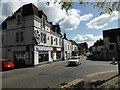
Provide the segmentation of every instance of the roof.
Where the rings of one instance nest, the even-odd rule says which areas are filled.
[[[100,46],[104,45],[104,43],[102,39],[98,40],[94,43],[93,47],[94,46]]]
[[[74,41],[72,40],[68,40],[71,41],[73,45],[77,45],[78,44]]]
[[[115,29],[104,30],[103,33],[103,37],[107,37],[114,36],[115,38],[116,35],[120,35],[120,28],[113,28]]]
[[[43,14],[45,18],[47,23],[52,26],[53,26],[53,30],[55,30],[57,27],[57,31],[56,32],[62,36],[61,33],[61,31],[59,25],[52,25],[52,22],[48,22],[47,17],[43,11],[38,9],[34,4],[30,3],[28,4],[26,4],[21,7],[15,12],[13,12],[15,13],[11,15],[13,16],[10,16],[5,20],[4,21],[2,24],[2,29],[6,29],[7,28],[7,24],[6,21],[15,19],[16,18],[16,14],[20,12],[21,12],[22,17],[28,16],[31,15],[35,15],[41,18],[42,18],[42,16]]]
[[[11,16],[6,20],[10,20],[15,19],[15,14],[21,12],[22,12],[22,17],[31,15],[35,15],[41,18],[42,18],[42,15],[44,15],[47,20],[47,17],[42,10],[39,10],[34,4],[30,3],[28,4],[26,4],[21,7]]]
[[[26,4],[19,8],[12,16],[7,19],[8,20],[9,20],[15,19],[15,14],[21,11],[22,13],[22,17],[32,15],[40,16],[38,14],[39,9],[38,11],[38,9],[34,4],[30,3],[28,4]]]
[[[13,16],[9,16],[5,19],[7,20],[4,20],[3,24],[2,22],[2,29],[3,29],[7,28],[7,24],[6,21],[8,20],[12,20],[16,18],[16,13],[22,12],[22,17],[31,15],[35,15],[41,18],[42,18],[42,15],[44,15],[47,20],[47,17],[42,10],[38,10],[38,9],[34,4],[30,3],[28,4],[26,4],[21,7],[15,12],[13,12],[15,13],[11,15]]]

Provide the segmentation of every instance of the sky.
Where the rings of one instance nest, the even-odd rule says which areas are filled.
[[[55,0],[1,0],[0,5],[0,12],[1,10],[0,19],[0,23],[5,20],[8,16],[10,16],[18,9],[23,5],[28,3],[32,3],[40,9],[38,10],[43,10],[43,12],[47,15],[48,21],[53,23],[55,26],[55,24],[59,24],[61,29],[62,34],[65,33],[66,33],[68,39],[71,39],[77,42],[78,43],[82,43],[87,42],[89,47],[90,46],[93,45],[96,40],[103,39],[102,34],[103,30],[107,30],[109,29],[116,28],[120,27],[119,25],[118,27],[118,23],[120,20],[120,12],[118,11],[113,11],[111,15],[106,13],[101,15],[100,14],[100,13],[102,9],[95,9],[91,3],[91,2],[88,4],[87,5],[85,1],[82,5],[79,5],[79,2],[74,2],[73,1],[72,6],[66,13],[66,10],[62,9],[61,8],[61,4],[59,4],[60,0],[55,4],[52,2]],[[48,6],[46,5],[46,1],[50,1],[50,5]]]

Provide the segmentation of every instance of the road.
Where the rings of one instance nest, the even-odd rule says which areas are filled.
[[[83,56],[81,60],[82,64],[81,65],[73,67],[68,67],[67,65],[67,61],[63,61],[55,62],[48,64],[46,64],[34,67],[18,69],[7,71],[3,72],[2,81],[3,88],[48,88],[46,87],[53,88],[60,88],[62,83],[67,83],[79,78],[82,78],[86,75],[98,72],[112,70],[117,70],[117,65],[111,65],[110,62],[94,61],[86,60],[85,56],[84,58]]]

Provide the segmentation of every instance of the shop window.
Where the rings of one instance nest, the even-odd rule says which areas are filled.
[[[56,58],[59,59],[61,58],[61,51],[57,51],[56,54]]]

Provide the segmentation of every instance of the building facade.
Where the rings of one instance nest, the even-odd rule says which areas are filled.
[[[72,55],[72,42],[71,41],[67,39],[65,32],[62,39],[62,60],[66,60],[70,58]]]
[[[93,59],[96,60],[104,60],[104,44],[102,39],[98,40],[97,40],[91,48],[91,52],[93,56]]]
[[[112,59],[114,56],[116,60],[117,59],[118,59],[119,54],[120,54],[119,50],[120,48],[120,28],[114,28],[116,29],[104,30],[103,33],[104,47],[105,53],[104,54],[104,58],[107,59]]]
[[[72,40],[69,41],[72,43],[72,54],[71,52],[72,56],[78,56],[79,51],[78,50],[78,46],[76,42]]]
[[[78,54],[81,55],[85,55],[87,53],[88,49],[88,45],[85,41],[85,43],[81,43],[77,44],[78,48]]]
[[[2,58],[7,58],[11,60],[15,63],[16,66],[27,65],[32,65],[32,66],[40,64],[40,63],[45,61],[50,62],[57,60],[60,60],[62,55],[61,55],[62,37],[60,33],[60,30],[59,25],[51,25],[53,24],[47,21],[47,17],[43,12],[43,11],[38,10],[38,8],[31,3],[29,4],[24,5],[17,10],[14,14],[6,19],[2,24]]]

